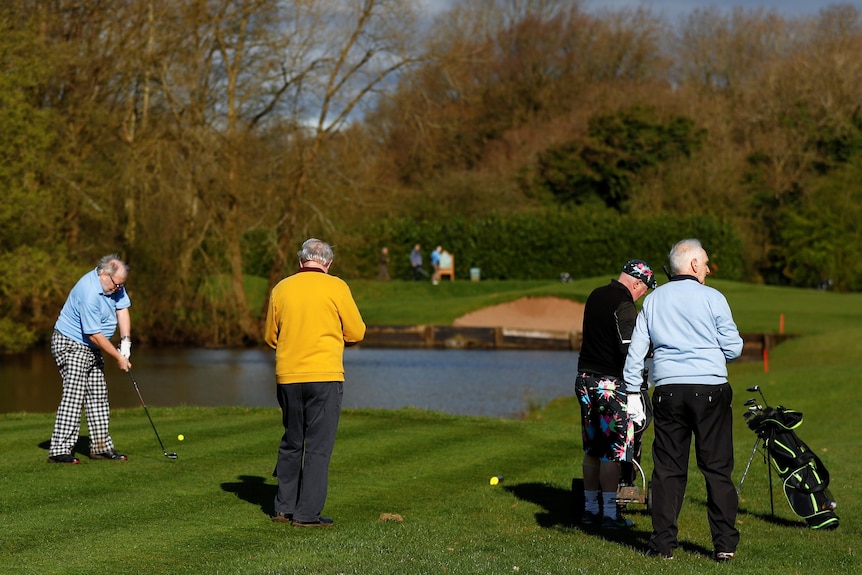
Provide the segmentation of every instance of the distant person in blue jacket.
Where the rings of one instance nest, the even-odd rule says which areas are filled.
[[[440,275],[439,275],[441,263],[442,247],[438,245],[435,250],[431,251],[430,258],[432,266],[432,285],[438,285]]]
[[[691,436],[695,437],[696,462],[706,481],[708,519],[716,561],[725,562],[733,559],[740,538],[735,524],[739,500],[731,476],[734,467],[731,408],[732,396],[726,364],[741,355],[743,344],[725,296],[704,284],[710,272],[707,253],[698,239],[684,239],[672,247],[669,256],[672,279],[646,297],[635,327],[625,363],[624,374],[628,394],[628,413],[635,423],[645,417],[640,397],[644,359],[652,342],[653,348],[653,377],[655,388],[652,399],[654,430],[651,510],[653,529],[649,544],[649,554],[670,559],[678,545],[678,518],[686,488]]]

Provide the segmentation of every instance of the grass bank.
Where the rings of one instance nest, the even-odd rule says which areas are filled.
[[[380,282],[365,280],[349,282],[366,322],[372,324],[430,324],[447,325],[460,316],[484,307],[527,297],[555,296],[583,302],[594,288],[607,283],[610,278],[602,276],[575,280],[569,283],[554,281],[469,281],[441,282],[436,287],[427,282]],[[727,296],[740,329],[746,332],[779,332],[779,316],[784,316],[784,328],[787,333],[802,334],[816,334],[858,326],[862,315],[862,293],[842,294],[822,291],[747,284],[710,279],[707,283]]]
[[[1,573],[52,574],[393,574],[559,574],[620,573],[702,574],[736,572],[770,575],[862,573],[857,547],[860,536],[862,445],[856,432],[859,401],[858,359],[862,354],[861,304],[856,296],[719,284],[728,296],[742,330],[775,331],[779,313],[786,313],[787,331],[806,334],[773,349],[768,374],[757,361],[730,366],[735,395],[736,482],[740,478],[755,439],[740,416],[748,385],[761,385],[769,402],[787,405],[806,413],[799,435],[820,454],[832,474],[832,487],[842,524],[835,532],[811,532],[795,519],[776,485],[775,518],[771,517],[765,464],[756,457],[742,490],[739,523],[742,539],[737,559],[729,566],[712,563],[702,478],[693,468],[680,520],[682,548],[673,562],[657,563],[643,556],[651,528],[644,508],[633,507],[631,515],[638,525],[631,533],[609,538],[579,529],[571,512],[571,477],[579,476],[580,442],[575,403],[562,397],[522,421],[451,416],[414,409],[345,411],[332,461],[330,493],[325,512],[337,520],[333,529],[299,529],[269,521],[276,484],[271,476],[281,431],[278,410],[234,408],[149,408],[169,451],[180,453],[176,462],[164,458],[142,409],[120,410],[112,416],[112,436],[131,460],[121,463],[85,460],[78,467],[45,464],[54,414],[0,414],[0,450],[5,458],[0,473]],[[459,310],[534,294],[566,297],[588,293],[590,284],[526,283],[512,290],[508,282],[493,291],[489,282],[432,285],[359,283],[351,284],[369,323],[418,323],[459,314]],[[650,431],[646,433],[644,467],[650,471]],[[491,475],[504,475],[502,484],[489,486]],[[397,514],[402,520],[381,521],[381,514]]]

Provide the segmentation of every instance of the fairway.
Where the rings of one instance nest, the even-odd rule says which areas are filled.
[[[857,546],[860,539],[862,449],[855,416],[862,397],[858,384],[858,359],[862,354],[862,328],[858,328],[858,297],[793,290],[762,293],[763,287],[728,285],[727,293],[741,329],[751,331],[788,309],[787,322],[802,335],[771,350],[769,372],[757,361],[731,364],[730,376],[734,391],[735,483],[740,479],[755,439],[741,416],[748,386],[760,385],[768,401],[802,411],[806,418],[797,433],[823,460],[832,475],[831,490],[838,504],[839,530],[814,533],[794,516],[775,482],[775,517],[771,515],[766,465],[757,454],[742,489],[738,525],[742,538],[736,559],[729,566],[712,563],[703,481],[693,464],[680,520],[680,548],[673,561],[658,563],[644,555],[652,526],[643,506],[633,506],[629,513],[637,525],[632,532],[611,537],[583,530],[573,522],[571,480],[580,476],[581,451],[577,407],[570,397],[559,398],[521,420],[453,416],[413,409],[344,411],[332,460],[329,497],[324,512],[337,522],[331,530],[299,529],[269,521],[276,484],[272,474],[281,431],[278,409],[148,407],[167,451],[179,454],[177,460],[166,459],[142,408],[114,411],[111,422],[112,437],[130,458],[127,462],[91,461],[84,456],[77,467],[45,463],[54,414],[0,414],[0,448],[4,458],[0,479],[0,518],[3,522],[0,573],[31,574],[394,574],[519,574],[666,573],[842,574],[862,572]],[[649,474],[652,429],[646,431],[643,466]],[[466,285],[462,297],[494,299],[492,295],[468,294]],[[493,487],[488,480],[497,474],[505,479]]]

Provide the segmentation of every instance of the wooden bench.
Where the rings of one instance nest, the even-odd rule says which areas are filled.
[[[452,281],[454,281],[454,255],[444,250],[441,254],[438,273],[438,279],[442,279],[445,275]]]

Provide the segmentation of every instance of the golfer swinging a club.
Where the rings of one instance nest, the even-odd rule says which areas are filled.
[[[78,464],[80,460],[73,455],[78,438],[82,405],[86,415],[90,438],[90,458],[125,461],[127,456],[116,452],[109,431],[109,408],[107,384],[105,379],[103,353],[115,359],[120,369],[128,372],[130,368],[131,341],[130,300],[125,289],[128,272],[127,265],[115,254],[102,257],[96,268],[81,277],[69,294],[57,320],[51,342],[51,352],[62,377],[63,391],[50,444],[48,461],[53,463]],[[118,350],[110,341],[119,324],[121,344]]]

